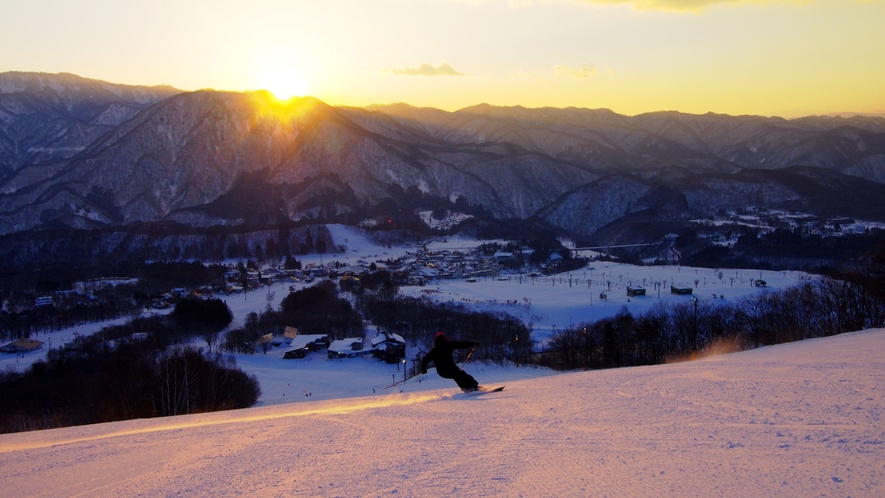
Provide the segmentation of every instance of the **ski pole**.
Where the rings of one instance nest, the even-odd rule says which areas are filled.
[[[468,354],[464,361],[460,364],[462,365],[459,367],[463,369],[464,365],[469,361],[477,347],[478,346],[474,346]]]

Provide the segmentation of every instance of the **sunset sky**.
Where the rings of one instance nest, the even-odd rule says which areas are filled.
[[[603,108],[630,115],[659,110],[676,110],[686,112],[796,116],[836,113],[885,113],[885,0],[321,0],[161,0],[122,2],[118,0],[4,0],[0,8],[0,71],[68,72],[86,77],[128,84],[167,84],[182,89],[250,90],[274,86],[309,94],[331,104],[358,106],[399,102],[452,110],[476,104]]]

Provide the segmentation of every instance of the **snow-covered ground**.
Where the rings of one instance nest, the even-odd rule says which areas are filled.
[[[751,294],[765,291],[752,283],[758,280],[765,280],[768,289],[780,289],[793,286],[810,277],[802,272],[781,272],[750,270],[721,270],[672,266],[637,266],[608,262],[596,262],[583,269],[553,276],[530,277],[522,275],[482,278],[473,283],[460,279],[439,281],[423,287],[406,287],[401,289],[404,295],[425,296],[436,301],[461,303],[477,310],[500,311],[516,317],[533,327],[533,339],[542,343],[553,330],[561,330],[577,324],[615,315],[624,308],[635,314],[646,311],[658,302],[670,303],[691,302],[692,298],[723,304]],[[692,288],[692,295],[675,295],[670,292],[670,285]],[[646,296],[628,297],[627,286],[645,288]]]
[[[15,434],[0,435],[0,476],[4,496],[536,496],[885,496],[885,330],[872,330],[668,365],[572,373],[520,380],[507,380],[505,392],[474,397],[457,394],[453,384],[428,375],[423,382],[406,382],[402,393],[386,391],[357,398],[320,400],[190,416],[129,421]]]
[[[321,352],[302,360],[282,360],[283,347],[254,355],[236,355],[239,366],[258,377],[263,393],[257,407],[245,410],[0,435],[0,479],[3,496],[155,496],[159,495],[340,496],[885,496],[885,330],[873,330],[670,365],[559,374],[544,369],[491,366],[470,361],[464,368],[486,386],[507,385],[505,392],[467,398],[452,383],[431,373],[388,389],[383,388],[402,378],[402,367],[368,359],[327,360]],[[728,302],[760,290],[751,281],[764,279],[770,288],[785,288],[810,277],[796,272],[721,271],[680,267],[642,267],[596,262],[592,267],[554,277],[454,280],[403,289],[405,294],[461,303],[476,309],[508,312],[532,325],[535,339],[541,342],[554,330],[612,315],[624,308],[639,313],[659,301],[689,302],[691,297],[670,295],[669,284],[689,286],[701,301]],[[344,254],[306,257],[304,263],[374,261],[397,256],[415,248],[383,248],[372,244],[356,230],[332,225],[336,243],[348,247]],[[239,326],[248,313],[279,305],[289,288],[279,285],[226,298]],[[107,323],[86,325],[36,338],[57,346],[79,334],[94,333]],[[46,355],[45,351],[0,357],[0,368],[23,368]],[[428,244],[433,249],[472,247],[481,242],[448,238]],[[626,285],[645,286],[648,296],[628,298]],[[652,282],[661,282],[660,297]]]
[[[633,313],[645,311],[658,302],[691,302],[692,296],[669,294],[670,285],[691,286],[695,298],[713,303],[728,303],[748,294],[766,291],[752,284],[757,279],[765,280],[769,289],[780,289],[792,286],[812,277],[800,272],[779,272],[752,270],[720,270],[671,266],[636,266],[607,262],[593,262],[587,268],[554,276],[505,275],[468,282],[462,279],[442,280],[423,287],[402,287],[402,294],[413,296],[425,296],[433,300],[460,303],[478,311],[491,311],[508,313],[531,326],[533,339],[541,344],[556,330],[614,315],[624,308]],[[402,377],[401,366],[384,364],[372,359],[327,360],[323,352],[311,354],[306,360],[282,360],[285,347],[277,347],[264,354],[234,356],[245,371],[256,374],[263,392],[258,405],[265,405],[369,395]],[[361,230],[341,225],[329,225],[336,244],[347,248],[344,253],[300,257],[304,264],[326,264],[335,261],[350,265],[359,261],[376,262],[418,251],[416,247],[386,247],[373,244]],[[275,309],[289,292],[288,284],[276,284],[249,293],[220,296],[231,308],[234,318],[231,328],[241,327],[248,312],[261,312],[267,305]],[[47,343],[43,350],[19,356],[7,354],[0,355],[0,369],[12,368],[22,370],[38,359],[45,358],[47,350],[69,341],[77,334],[91,334],[110,324],[123,323],[125,319],[99,324],[89,324],[33,338]],[[475,376],[483,385],[506,379],[528,378],[551,373],[543,370],[505,368],[484,366]],[[453,237],[445,237],[426,244],[429,250],[466,250],[487,242]],[[628,297],[625,290],[628,285],[646,287],[647,296]],[[409,362],[419,350],[416,344],[406,350]],[[311,284],[298,283],[296,289]],[[370,328],[366,334],[375,335]],[[604,292],[607,299],[599,299]]]

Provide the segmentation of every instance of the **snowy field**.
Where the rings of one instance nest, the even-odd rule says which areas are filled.
[[[4,435],[0,435],[0,476],[4,496],[449,496],[834,496],[885,497],[885,330],[872,330],[668,365],[572,373],[520,380],[507,380],[505,392],[474,397],[454,393],[454,386],[428,375],[427,381],[405,383],[404,391],[344,399],[331,399],[188,416],[140,420]]]
[[[383,388],[402,378],[402,367],[367,359],[328,360],[321,352],[302,360],[282,360],[283,347],[254,355],[236,355],[239,366],[257,376],[263,392],[257,407],[245,410],[0,435],[0,478],[4,496],[382,496],[885,496],[885,330],[873,330],[670,365],[559,374],[545,369],[505,367],[469,362],[464,368],[486,386],[507,385],[505,392],[465,398],[452,382],[429,373],[387,390]],[[531,325],[536,342],[544,342],[551,332],[627,310],[640,313],[658,302],[691,302],[691,297],[668,294],[670,284],[692,287],[696,299],[725,304],[761,290],[751,282],[762,278],[771,289],[786,288],[810,277],[797,272],[721,271],[680,267],[641,267],[597,262],[587,268],[553,278],[518,275],[469,282],[454,280],[402,289],[405,294],[461,303],[473,309],[507,312]],[[382,248],[371,244],[355,230],[333,225],[336,243],[348,246],[344,254],[306,257],[304,263],[374,261],[395,257],[416,248]],[[248,313],[279,305],[289,287],[279,285],[226,298],[238,327]],[[78,334],[93,334],[106,324],[92,324],[36,337],[55,348]],[[22,369],[46,355],[44,351],[0,357],[0,368]],[[434,249],[471,247],[481,242],[450,238],[429,244]],[[626,285],[645,286],[648,296],[628,298]],[[410,362],[418,348],[412,345],[407,353]]]
[[[769,289],[781,289],[795,285],[810,277],[802,272],[778,272],[751,270],[723,270],[719,270],[673,266],[654,266],[642,267],[606,262],[593,262],[586,268],[553,277],[545,276],[536,277],[514,274],[468,282],[462,279],[444,280],[422,287],[402,287],[402,294],[425,297],[440,302],[456,302],[478,311],[504,312],[521,320],[532,328],[532,338],[540,345],[556,330],[614,315],[625,308],[632,313],[643,312],[658,302],[691,302],[692,296],[669,294],[670,285],[691,287],[695,298],[703,302],[729,303],[743,296],[766,291],[752,284],[757,279],[765,280]],[[254,355],[235,355],[240,368],[257,376],[262,390],[259,406],[373,395],[403,377],[401,366],[384,364],[372,359],[327,360],[324,353],[314,353],[304,360],[283,360],[285,346]],[[340,225],[329,225],[336,244],[347,248],[342,254],[310,255],[300,258],[304,264],[326,264],[335,261],[350,265],[359,261],[376,262],[417,252],[417,247],[384,247],[373,244],[357,229]],[[269,305],[275,309],[289,292],[288,285],[276,284],[250,293],[220,296],[231,308],[234,318],[231,328],[241,327],[249,312],[259,312]],[[0,354],[0,369],[24,369],[37,360],[45,358],[47,350],[69,341],[77,334],[93,334],[106,325],[124,323],[125,320],[85,325],[33,338],[47,343],[44,349],[23,356]],[[553,374],[544,369],[506,368],[470,363],[468,369],[484,386],[506,380],[530,378]],[[453,236],[427,243],[430,250],[461,250],[475,247],[486,241],[463,240]],[[628,297],[625,290],[628,285],[646,287],[647,296]],[[419,350],[418,345],[409,345],[407,356],[410,362]],[[296,284],[297,289],[313,284]],[[370,327],[366,333],[371,336],[375,333]],[[606,293],[606,299],[600,299],[600,293]]]

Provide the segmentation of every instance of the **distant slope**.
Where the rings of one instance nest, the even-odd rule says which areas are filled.
[[[0,435],[0,477],[9,496],[90,495],[311,496],[712,496],[885,496],[885,390],[885,330],[871,330],[668,365],[581,372],[509,382],[504,392],[468,399],[434,382],[407,384],[402,394],[383,391],[361,398],[299,403],[232,411]],[[282,382],[297,382],[297,367]]]

